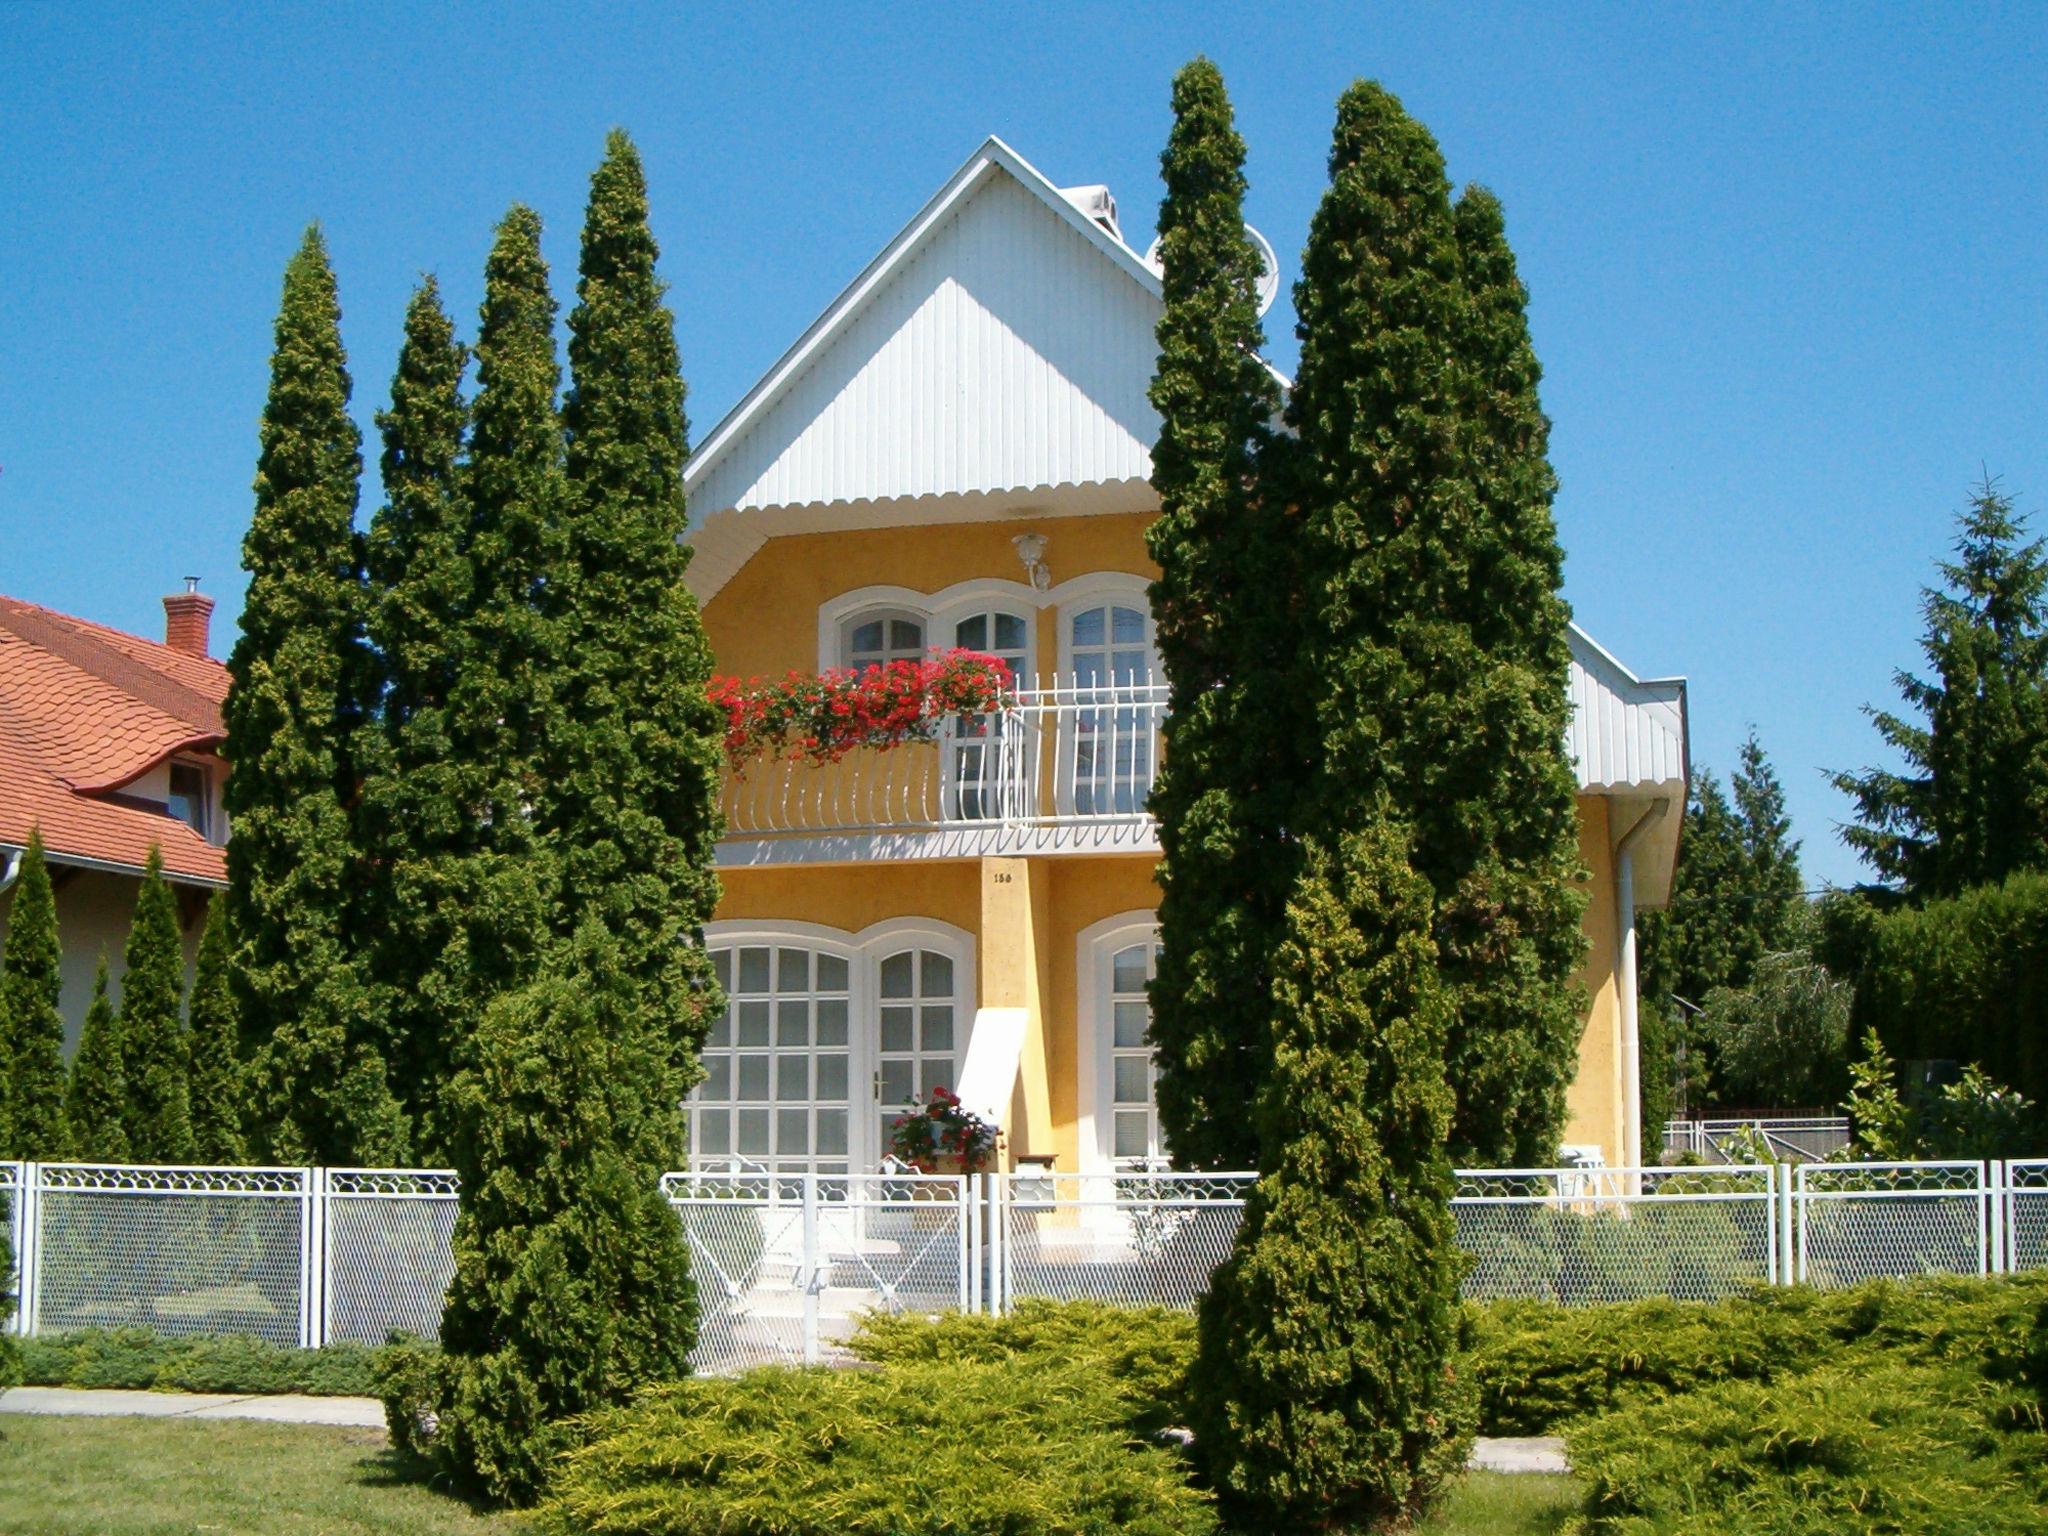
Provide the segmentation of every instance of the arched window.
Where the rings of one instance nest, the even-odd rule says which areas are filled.
[[[948,728],[947,789],[950,815],[963,820],[997,819],[1003,813],[1006,790],[1013,799],[1022,793],[1025,759],[1019,750],[1021,734],[1014,719],[1000,713],[955,719]],[[954,645],[996,657],[1008,666],[1018,687],[1028,686],[1029,622],[1023,614],[1003,608],[990,608],[973,612],[953,622]]]
[[[1133,600],[1111,600],[1080,606],[1066,615],[1065,648],[1072,671],[1077,707],[1073,746],[1063,769],[1067,782],[1062,786],[1073,813],[1081,815],[1134,815],[1142,810],[1153,780],[1158,712],[1146,691],[1158,676],[1149,610]]]
[[[921,615],[905,610],[869,610],[853,616],[842,623],[841,665],[857,669],[897,660],[918,660],[924,656],[926,649],[925,621]]]
[[[1080,1013],[1079,1017],[1080,1103],[1083,1132],[1081,1152],[1084,1168],[1102,1169],[1155,1166],[1168,1155],[1156,1110],[1154,1052],[1147,1039],[1150,1021],[1147,985],[1156,972],[1158,944],[1156,913],[1130,912],[1092,925],[1079,936]]]
[[[928,1102],[935,1087],[957,1087],[959,1030],[956,969],[951,956],[933,948],[904,948],[880,958],[877,969],[877,1146],[882,1154],[888,1153],[892,1123],[921,1102]]]

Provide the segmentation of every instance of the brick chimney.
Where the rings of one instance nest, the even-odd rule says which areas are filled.
[[[199,577],[187,576],[185,592],[165,596],[162,600],[166,615],[165,644],[170,648],[202,659],[208,655],[210,614],[215,605],[213,598],[197,592]]]

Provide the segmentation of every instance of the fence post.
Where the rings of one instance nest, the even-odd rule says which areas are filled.
[[[818,1364],[820,1359],[818,1291],[823,1276],[820,1262],[817,1201],[819,1176],[813,1170],[802,1173],[802,1269],[800,1277],[803,1299],[803,1357],[806,1364]]]
[[[1994,1275],[2006,1272],[2003,1209],[2004,1164],[1998,1160],[1989,1160],[1979,1164],[1980,1197],[1979,1202],[1980,1251],[1984,1256],[1984,1273]]]
[[[20,1163],[20,1185],[17,1196],[17,1240],[15,1249],[18,1278],[16,1331],[23,1337],[34,1336],[38,1327],[42,1166],[33,1160]]]
[[[987,1215],[985,1224],[989,1235],[988,1254],[987,1311],[994,1316],[1002,1316],[1004,1311],[1004,1285],[1008,1243],[1006,1183],[1008,1176],[998,1170],[986,1176]]]
[[[323,1212],[320,1196],[324,1169],[303,1167],[299,1172],[301,1211],[300,1277],[300,1346],[306,1348],[316,1347],[321,1343],[320,1294],[323,1288],[320,1231]]]
[[[983,1249],[980,1239],[981,1174],[963,1175],[960,1188],[962,1233],[961,1248],[962,1255],[963,1307],[970,1315],[981,1311]]]

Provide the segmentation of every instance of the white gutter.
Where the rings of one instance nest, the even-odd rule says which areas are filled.
[[[1656,798],[1615,845],[1618,953],[1616,970],[1623,1062],[1623,1146],[1620,1150],[1622,1167],[1639,1167],[1642,1159],[1642,1107],[1638,988],[1638,943],[1633,868],[1633,848],[1641,836],[1668,815],[1670,799]]]

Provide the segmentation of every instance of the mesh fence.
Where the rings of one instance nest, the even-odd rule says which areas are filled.
[[[999,1175],[1002,1187],[1001,1295],[1006,1298],[1090,1299],[1119,1304],[1191,1308],[1206,1289],[1211,1272],[1228,1255],[1242,1219],[1244,1194],[1254,1181],[1252,1175],[1161,1173]]]
[[[1664,1296],[1685,1300],[1715,1300],[1778,1276],[1780,1268],[1773,1170],[1766,1165],[1682,1170],[1516,1170],[1460,1172],[1452,1205],[1459,1244],[1473,1260],[1462,1291],[1470,1300],[1533,1299],[1576,1305]]]
[[[2048,1267],[2048,1159],[2013,1160],[2006,1164],[2007,1207],[2006,1216],[2006,1235],[2009,1248],[2009,1267],[2013,1269]]]
[[[451,1171],[328,1170],[325,1177],[324,1335],[327,1341],[350,1340],[378,1343],[399,1332],[437,1340],[445,1291],[453,1272],[451,1241],[457,1206],[457,1178]]]
[[[251,1334],[283,1346],[305,1343],[310,1169],[128,1167],[41,1165],[37,1170],[34,1298],[37,1332],[52,1333],[90,1327],[140,1326],[165,1334]]]
[[[1810,1164],[1797,1169],[1794,1191],[1798,1254],[1797,1279],[1826,1289],[1849,1286],[1871,1279],[1935,1273],[1980,1274],[1992,1267],[1989,1240],[1991,1189],[1984,1165],[1970,1162]]]

